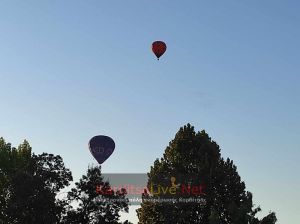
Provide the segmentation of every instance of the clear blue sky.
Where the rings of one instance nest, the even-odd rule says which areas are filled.
[[[87,141],[94,135],[107,134],[116,140],[116,150],[103,166],[103,172],[147,172],[155,159],[162,156],[164,149],[180,127],[189,121],[198,130],[205,129],[222,148],[222,155],[233,159],[248,190],[254,194],[255,203],[261,206],[266,215],[270,209],[276,212],[281,224],[299,224],[300,179],[299,150],[300,118],[300,43],[300,3],[296,1],[267,0],[263,1],[239,1],[235,0],[217,1],[151,1],[147,0],[131,1],[76,1],[72,0],[26,1],[14,1],[2,0],[0,6],[0,135],[16,146],[25,138],[29,140],[35,153],[48,152],[62,155],[67,166],[72,170],[76,181],[85,172],[89,164],[96,163],[87,148]],[[150,46],[153,40],[164,40],[169,47],[166,53],[158,62],[150,50]]]

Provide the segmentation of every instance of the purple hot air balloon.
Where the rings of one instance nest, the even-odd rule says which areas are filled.
[[[110,157],[113,152],[115,148],[115,143],[112,138],[102,135],[98,135],[100,136],[95,136],[89,140],[89,149],[91,153],[97,161],[100,165],[101,164]]]

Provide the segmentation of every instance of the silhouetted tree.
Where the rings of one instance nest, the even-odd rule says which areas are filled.
[[[17,149],[12,147],[0,137],[0,223],[10,224],[11,223],[33,224],[38,223],[58,223],[64,210],[65,205],[62,201],[58,201],[55,197],[58,192],[63,188],[68,185],[72,178],[71,172],[65,168],[62,158],[51,154],[44,153],[40,155],[36,155],[31,152],[31,148],[28,142],[24,141]]]
[[[115,192],[110,186],[109,182],[103,180],[100,169],[100,165],[99,167],[92,167],[87,170],[87,175],[83,175],[79,182],[75,183],[76,187],[71,189],[72,190],[68,193],[69,205],[73,204],[75,206],[70,206],[68,211],[66,217],[64,217],[64,223],[96,224],[115,223],[119,223],[119,212],[122,211],[128,212],[128,199],[126,199],[126,193],[125,189],[120,189]],[[126,221],[125,223],[131,223]]]
[[[193,126],[189,124],[179,130],[175,137],[166,149],[161,159],[155,161],[148,174],[148,191],[143,194],[143,202],[140,209],[137,210],[140,224],[171,223],[181,223],[234,224],[260,224],[265,223],[272,224],[276,222],[276,217],[273,212],[261,220],[255,217],[260,208],[254,208],[252,200],[252,194],[246,191],[244,182],[242,181],[232,160],[228,159],[224,160],[220,154],[220,149],[216,142],[212,141],[208,134],[204,131],[196,133]],[[171,185],[170,177],[176,177],[176,183],[187,186],[201,186],[205,187],[201,194],[192,195],[194,199],[202,199],[202,203],[179,203],[178,201],[166,203],[154,201],[154,199],[175,198],[190,198],[191,194],[183,194],[181,187],[176,188],[176,194],[157,192],[153,192],[153,187],[163,186],[165,188]]]

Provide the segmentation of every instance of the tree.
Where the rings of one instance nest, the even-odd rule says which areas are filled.
[[[71,172],[65,168],[62,158],[51,154],[44,153],[40,155],[36,155],[31,152],[31,148],[28,142],[24,141],[17,149],[12,147],[1,138],[0,139],[0,223],[8,224],[13,223],[31,224],[34,223],[59,223],[65,204],[55,198],[56,194],[63,188],[68,185],[72,178]]]
[[[68,195],[69,204],[76,204],[76,206],[70,206],[68,211],[66,217],[64,217],[64,223],[88,224],[92,224],[119,223],[119,211],[124,211],[128,212],[128,199],[125,198],[126,194],[126,190],[122,189],[115,191],[111,189],[109,182],[103,180],[100,169],[102,167],[90,167],[87,172],[87,175],[83,175],[79,182],[75,183],[76,188],[72,188]],[[125,221],[126,224],[131,222]]]
[[[220,147],[208,135],[205,131],[195,133],[193,125],[188,124],[179,130],[174,138],[166,149],[162,158],[155,161],[148,174],[148,191],[143,194],[143,201],[140,209],[137,210],[140,224],[171,223],[198,223],[221,224],[243,224],[276,223],[276,217],[274,213],[260,220],[255,217],[260,208],[254,208],[252,200],[252,193],[245,191],[245,183],[242,181],[232,160],[228,159],[224,160],[220,154]],[[166,191],[167,187],[173,186],[174,183],[176,187],[174,192]],[[192,199],[195,201],[189,203],[181,202],[181,198],[188,199]],[[162,199],[177,199],[169,203],[162,202]],[[200,186],[196,194],[191,194],[194,188]],[[166,190],[158,192],[159,189]],[[200,201],[205,203],[198,203]]]

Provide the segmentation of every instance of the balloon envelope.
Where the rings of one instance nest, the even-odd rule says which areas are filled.
[[[101,164],[110,157],[113,152],[115,148],[115,143],[112,138],[102,135],[98,135],[100,136],[95,136],[89,140],[89,149],[94,158],[96,159],[99,164]]]
[[[157,59],[159,59],[165,52],[167,48],[166,44],[162,41],[156,41],[152,43],[152,50],[155,55],[156,55]]]

